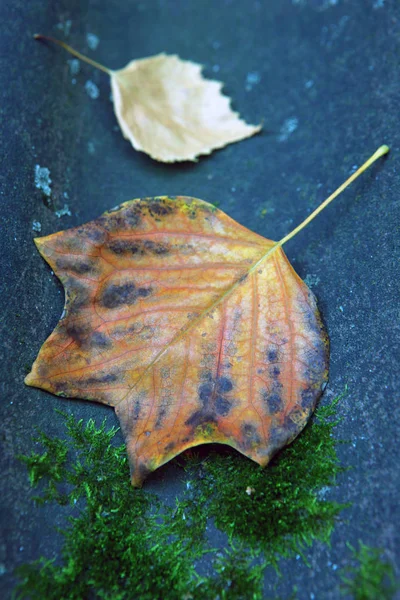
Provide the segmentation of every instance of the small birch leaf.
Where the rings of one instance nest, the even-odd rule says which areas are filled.
[[[261,130],[261,125],[255,126],[246,124],[230,107],[230,99],[221,93],[222,82],[204,79],[201,73],[202,65],[181,59],[175,55],[160,54],[152,57],[131,61],[125,68],[118,70],[111,70],[79,53],[66,44],[53,38],[37,35],[35,39],[45,39],[55,42],[76,56],[110,75],[115,113],[124,137],[129,140],[135,149],[149,154],[153,159],[163,162],[196,161],[198,156],[210,154],[214,150],[251,136]]]
[[[115,407],[127,445],[133,484],[139,486],[148,474],[186,449],[204,443],[216,442],[228,444],[264,467],[279,449],[294,439],[306,424],[327,381],[328,357],[328,339],[321,321],[313,294],[292,268],[281,247],[313,218],[371,163],[389,150],[384,145],[303,223],[276,244],[250,231],[207,202],[187,197],[158,197],[129,201],[85,225],[34,240],[39,251],[63,283],[66,295],[65,311],[56,328],[44,344],[25,382],[58,395],[93,400]]]
[[[111,78],[115,113],[125,138],[129,139],[136,150],[141,150],[149,154],[154,159],[165,162],[196,160],[198,156],[209,154],[215,149],[223,147],[230,143],[249,137],[260,131],[261,127],[246,124],[230,107],[230,99],[221,93],[222,83],[204,79],[201,74],[201,65],[172,56],[160,55],[130,62],[125,68],[112,73]]]

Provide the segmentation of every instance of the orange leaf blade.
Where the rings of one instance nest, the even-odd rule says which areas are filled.
[[[295,273],[281,249],[272,250],[274,243],[251,232],[205,202],[187,197],[170,198],[162,197],[129,202],[86,225],[37,240],[39,250],[61,280],[66,290],[65,314],[42,348],[25,383],[62,395],[90,399],[115,406],[126,441],[134,485],[140,485],[147,474],[187,448],[203,443],[218,442],[228,444],[262,465],[266,465],[275,452],[294,438],[305,425],[327,380],[328,342],[311,292]]]

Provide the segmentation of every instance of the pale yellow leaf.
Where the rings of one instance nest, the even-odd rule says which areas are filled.
[[[251,136],[260,131],[261,127],[246,124],[230,107],[230,99],[221,93],[222,82],[203,79],[201,65],[181,59],[175,55],[161,54],[153,57],[132,61],[125,68],[111,73],[111,80],[115,112],[125,138],[130,140],[135,149],[146,152],[154,159],[165,162],[196,160],[198,156],[208,154],[213,150]]]

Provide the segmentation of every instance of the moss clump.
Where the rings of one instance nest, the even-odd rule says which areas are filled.
[[[215,562],[215,577],[204,578],[197,574],[193,564],[206,552],[201,540],[202,527],[188,527],[186,522],[179,519],[184,507],[178,504],[176,511],[164,505],[154,495],[131,488],[125,447],[111,444],[117,430],[106,431],[104,422],[98,429],[91,419],[86,425],[67,415],[66,420],[69,440],[54,439],[42,433],[37,438],[44,448],[44,452],[19,457],[27,464],[31,483],[37,486],[41,481],[43,486],[41,495],[35,498],[38,504],[54,501],[61,505],[72,504],[79,515],[69,519],[71,525],[63,532],[64,542],[61,554],[61,564],[43,558],[16,570],[21,580],[16,597],[46,600],[81,600],[91,598],[118,600],[137,598],[148,600],[159,598],[170,600],[197,599],[219,595],[220,600],[228,597],[223,590],[229,590],[229,599],[262,599],[262,567],[253,567],[247,559],[235,552],[218,556]]]
[[[353,555],[354,566],[349,566],[341,576],[342,584],[342,594],[351,596],[355,600],[391,600],[396,592],[399,588],[399,584],[396,580],[393,566],[382,558],[382,549],[370,547],[360,542],[358,551],[349,544],[348,545]]]
[[[334,526],[336,517],[347,505],[324,499],[324,491],[335,485],[337,475],[344,470],[339,464],[336,452],[336,442],[331,433],[336,423],[329,419],[336,409],[332,406],[318,409],[316,420],[308,426],[299,438],[276,457],[265,470],[239,455],[223,455],[215,453],[203,466],[201,474],[194,483],[200,488],[199,500],[208,508],[201,511],[214,519],[217,526],[228,534],[231,539],[238,538],[252,548],[263,550],[269,562],[276,566],[279,558],[299,554],[316,539],[327,542]]]
[[[38,437],[44,452],[22,457],[27,466],[32,484],[41,486],[41,494],[35,498],[38,503],[52,502],[72,506],[75,513],[64,533],[64,542],[59,561],[42,558],[17,570],[20,581],[16,597],[46,600],[60,599],[149,600],[200,600],[205,599],[262,600],[265,566],[295,552],[300,552],[315,539],[328,540],[337,515],[345,505],[325,500],[322,493],[326,486],[334,486],[336,475],[343,470],[338,463],[332,430],[336,422],[328,420],[335,411],[333,406],[318,411],[317,418],[291,446],[287,448],[264,471],[240,455],[215,453],[205,462],[192,457],[184,463],[189,476],[185,491],[172,508],[154,495],[131,487],[125,447],[113,444],[116,429],[106,430],[105,424],[98,428],[91,419],[86,425],[66,415],[67,439],[52,438],[42,433]],[[223,554],[210,547],[205,534],[207,524],[212,521],[228,535],[228,549]],[[199,574],[199,567],[205,560],[211,573],[207,578]]]
[[[238,600],[261,600],[263,597],[263,586],[264,572],[266,565],[265,561],[259,561],[255,564],[247,559],[242,551],[238,549],[232,549],[223,554],[218,554],[213,565],[215,573],[212,577],[203,578],[193,594],[191,594],[193,600],[229,600],[233,599]]]
[[[42,433],[38,438],[46,451],[41,455],[35,453],[22,459],[28,466],[31,482],[36,485],[42,478],[46,483],[38,502],[55,501],[62,505],[68,503],[74,505],[79,513],[77,517],[70,518],[70,527],[63,533],[65,540],[62,552],[62,565],[43,559],[32,564],[21,567],[18,572],[23,581],[20,587],[20,598],[56,599],[65,598],[72,599],[100,598],[116,600],[138,597],[148,600],[163,596],[161,590],[169,590],[167,598],[180,598],[180,592],[189,586],[193,575],[191,565],[195,555],[184,539],[171,539],[168,528],[160,526],[165,515],[160,514],[160,504],[157,498],[140,490],[134,490],[129,484],[129,470],[124,446],[115,447],[111,442],[117,430],[106,431],[104,424],[98,429],[91,419],[86,426],[69,416],[66,423],[70,440],[51,439]]]

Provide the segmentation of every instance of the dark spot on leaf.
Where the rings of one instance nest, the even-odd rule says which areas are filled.
[[[136,302],[138,294],[135,284],[131,283],[125,283],[127,284],[118,285],[112,284],[103,292],[102,297],[102,304],[107,308],[115,308],[124,304],[130,305]]]
[[[121,240],[117,239],[111,241],[107,244],[107,248],[112,252],[115,254],[119,255],[128,252],[130,249],[130,245],[129,241]]]
[[[247,423],[243,423],[241,428],[242,430],[243,435],[248,436],[253,434],[255,430],[255,428],[253,424]]]
[[[195,429],[199,426],[210,423],[216,423],[216,420],[213,414],[208,412],[204,410],[198,410],[193,413],[185,422],[186,425]]]
[[[229,392],[233,389],[233,385],[230,379],[226,377],[219,377],[217,381],[217,389],[219,393]]]
[[[135,404],[134,405],[133,413],[132,417],[134,421],[137,421],[139,417],[141,410],[141,405],[139,400],[136,400]]]
[[[73,265],[73,266],[69,268],[74,272],[78,274],[87,274],[92,272],[93,270],[93,265],[90,265],[92,264],[85,262],[81,262],[83,263],[77,263]]]
[[[110,373],[102,376],[95,377],[91,377],[86,379],[81,382],[84,385],[89,385],[99,383],[110,383],[114,382],[118,380],[118,375]]]
[[[278,361],[278,350],[274,349],[271,349],[267,351],[267,358],[270,363],[273,363]]]
[[[159,255],[159,256],[168,254],[170,250],[167,244],[155,242],[151,240],[128,240],[117,239],[110,241],[107,248],[116,255],[131,253],[129,254],[141,256],[148,254]]]
[[[69,271],[78,275],[83,275],[93,271],[93,265],[88,262],[80,262],[74,259],[60,258],[56,261],[56,269],[61,270],[65,270]]]
[[[229,412],[232,406],[232,401],[226,398],[225,394],[231,391],[233,387],[233,385],[230,379],[222,376],[218,377],[216,381],[213,377],[211,372],[208,371],[202,374],[203,383],[199,386],[198,390],[199,398],[202,404],[202,411],[210,411],[222,416],[226,416]]]
[[[100,244],[104,241],[107,234],[106,233],[102,228],[97,228],[93,222],[90,227],[88,226],[83,230],[82,231],[82,235],[84,235],[90,240],[93,242]]]
[[[123,216],[126,222],[130,228],[134,228],[138,226],[141,220],[142,213],[141,209],[137,203],[128,207],[124,207],[123,212]]]
[[[300,423],[296,422],[291,417],[291,415],[288,415],[285,419],[284,421],[283,428],[287,430],[290,434],[291,435],[296,434],[303,428],[304,424],[302,421]],[[293,411],[292,416],[295,416],[295,411],[294,413]]]
[[[66,382],[64,381],[54,381],[56,382],[52,382],[53,388],[56,395],[62,396],[66,397],[67,395],[64,391],[66,388]]]
[[[133,282],[132,282],[119,285],[112,284],[104,290],[101,299],[102,305],[107,308],[116,308],[123,305],[131,305],[135,303],[138,297],[146,297],[151,293],[152,289],[150,288],[137,288]]]
[[[277,448],[282,446],[286,441],[288,437],[288,434],[280,427],[273,427],[270,429],[269,436],[269,443],[273,448]]]
[[[138,288],[137,292],[139,297],[145,297],[149,296],[152,292],[152,288]]]
[[[315,389],[311,387],[302,390],[301,395],[301,404],[302,408],[307,409],[307,410],[312,409],[316,401],[318,394],[317,394]]]
[[[165,447],[165,452],[171,452],[175,447],[175,443],[173,442],[169,442]]]
[[[231,402],[219,395],[216,399],[215,406],[217,414],[221,416],[225,416],[230,413],[231,406]]]
[[[153,198],[147,202],[148,209],[151,216],[156,216],[161,217],[173,214],[176,210],[176,206],[169,202],[163,198]]]
[[[271,367],[269,372],[271,377],[274,379],[278,378],[281,372],[279,367],[278,366],[274,366],[272,367]]]
[[[81,346],[87,341],[89,332],[90,332],[90,327],[87,325],[80,325],[71,323],[66,325],[66,334],[70,337],[76,342],[78,346]]]
[[[276,392],[271,392],[273,393],[265,393],[264,398],[264,400],[266,403],[270,414],[275,414],[279,412],[283,409],[283,403],[280,395]]]
[[[249,423],[243,423],[241,427],[242,439],[242,444],[245,449],[249,449],[260,444],[261,440],[256,428],[253,424]]]
[[[107,231],[112,232],[127,231],[136,228],[139,224],[141,220],[141,215],[142,211],[140,206],[136,201],[132,205],[128,206],[116,207],[115,211],[106,213],[97,219],[95,222]]]
[[[143,242],[143,246],[146,252],[152,253],[158,255],[163,255],[168,253],[169,252],[169,248],[166,244],[158,243],[154,242],[150,240],[144,240]]]
[[[303,319],[307,322],[307,327],[312,331],[319,337],[323,328],[322,324],[316,311],[316,305],[315,298],[311,291],[309,291],[308,298],[311,305],[307,304],[304,311],[302,315]]]
[[[155,425],[155,429],[159,429],[163,427],[165,417],[167,412],[165,408],[166,407],[162,407],[159,412],[157,416],[157,419]]]
[[[101,332],[94,332],[91,338],[91,344],[94,346],[101,348],[110,348],[112,344],[110,339]]]
[[[204,383],[199,386],[199,397],[203,404],[204,408],[206,408],[211,400],[213,392],[214,387],[212,383]]]

